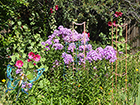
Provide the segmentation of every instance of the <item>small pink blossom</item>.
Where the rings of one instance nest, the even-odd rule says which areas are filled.
[[[38,62],[40,60],[41,56],[38,54],[34,56],[34,61]]]
[[[56,5],[55,8],[56,12],[58,9],[58,5]]]
[[[23,66],[23,62],[20,60],[18,60],[15,65],[19,68],[21,68]]]
[[[35,65],[36,65],[36,63],[32,63]]]
[[[28,62],[33,61],[31,59],[27,59]]]
[[[29,89],[25,89],[26,93],[28,90]]]
[[[29,52],[28,56],[30,59],[34,59],[35,54],[33,52]]]

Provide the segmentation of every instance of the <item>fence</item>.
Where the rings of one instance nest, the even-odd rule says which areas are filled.
[[[128,43],[130,46],[131,48],[132,46],[131,53],[133,54],[138,53],[136,52],[140,51],[140,27],[138,27],[136,22],[132,21],[127,21],[128,25]]]

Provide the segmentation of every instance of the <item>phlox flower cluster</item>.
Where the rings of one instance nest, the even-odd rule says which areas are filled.
[[[78,61],[80,65],[83,63],[85,63],[85,61],[86,60],[90,62],[99,60],[106,59],[110,61],[110,62],[114,62],[117,59],[115,50],[114,50],[112,46],[106,46],[106,48],[104,49],[101,47],[100,47],[95,50],[92,49],[92,45],[90,44],[86,44],[84,47],[84,34],[85,36],[85,42],[87,43],[89,40],[89,33],[83,33],[81,34],[79,33],[75,30],[71,31],[71,29],[64,28],[63,26],[59,26],[57,31],[56,29],[53,34],[49,36],[48,35],[48,40],[47,40],[44,42],[42,42],[42,45],[45,46],[47,52],[48,51],[52,48],[54,48],[56,50],[61,50],[65,47],[60,43],[63,42],[68,44],[67,54],[66,52],[63,52],[61,57],[63,58],[65,64],[67,64],[67,65],[73,62],[74,62],[75,57],[74,57],[71,55],[74,51],[74,50],[78,50],[77,56]],[[85,48],[86,53],[85,58],[85,59],[84,61],[84,56],[83,52]],[[76,42],[81,43],[78,45],[76,45]],[[63,41],[59,41],[60,37],[62,40]],[[58,38],[59,36],[59,40]],[[68,54],[69,52],[70,54]]]
[[[106,46],[104,49],[100,47],[95,50],[90,50],[92,51],[87,52],[86,60],[88,60],[90,62],[104,59],[109,60],[110,63],[115,61],[117,59],[116,54],[117,53],[112,46]]]
[[[106,46],[103,53],[103,57],[108,60],[110,61],[108,62],[115,62],[113,61],[117,60],[116,53],[117,53],[112,46]]]
[[[72,55],[70,54],[68,54],[64,52],[63,54],[62,52],[62,58],[64,59],[64,63],[67,64],[69,64],[74,61]]]
[[[62,27],[64,26],[59,26],[57,31],[57,28],[52,35],[48,36],[48,40],[45,40],[47,41],[40,43],[47,48],[47,51],[50,50],[50,45],[53,46],[55,46],[53,45],[54,43],[56,47],[57,46],[60,46],[59,39],[56,38],[61,37],[62,38],[64,42],[70,43],[74,41],[78,41],[81,40],[82,45],[84,42],[84,33],[80,34],[75,30],[72,32],[72,30],[67,28]],[[85,33],[86,39],[85,40],[86,42],[89,41],[89,38],[87,33]],[[61,45],[60,51],[61,49],[63,45]]]

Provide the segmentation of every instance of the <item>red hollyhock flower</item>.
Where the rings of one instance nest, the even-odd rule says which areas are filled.
[[[34,59],[35,54],[33,52],[29,52],[28,56],[30,59]]]
[[[116,17],[122,16],[122,13],[120,12],[115,12],[114,16],[115,14],[115,18]]]
[[[53,9],[51,8],[50,7],[50,12],[53,13]]]
[[[21,68],[23,66],[23,62],[20,60],[18,60],[15,65],[19,68]]]
[[[116,26],[116,21],[113,21],[112,25],[113,23],[113,26]]]
[[[122,16],[123,13],[119,12],[119,16]]]
[[[108,26],[112,26],[112,22],[110,20],[108,23]]]
[[[34,61],[38,62],[40,60],[41,56],[38,54],[34,56]]]
[[[58,9],[58,5],[56,5],[55,8],[56,12]]]

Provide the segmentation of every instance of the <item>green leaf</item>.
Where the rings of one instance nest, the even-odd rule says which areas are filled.
[[[29,68],[33,68],[34,66],[32,62],[29,62]]]
[[[26,58],[26,54],[24,52],[22,55],[23,58]]]
[[[15,56],[13,56],[15,55],[11,56],[11,59],[14,63],[15,61]]]
[[[32,80],[34,77],[32,73],[31,73],[27,75],[27,78],[30,80]]]
[[[17,23],[20,27],[22,23],[21,22],[21,21],[18,21]]]

